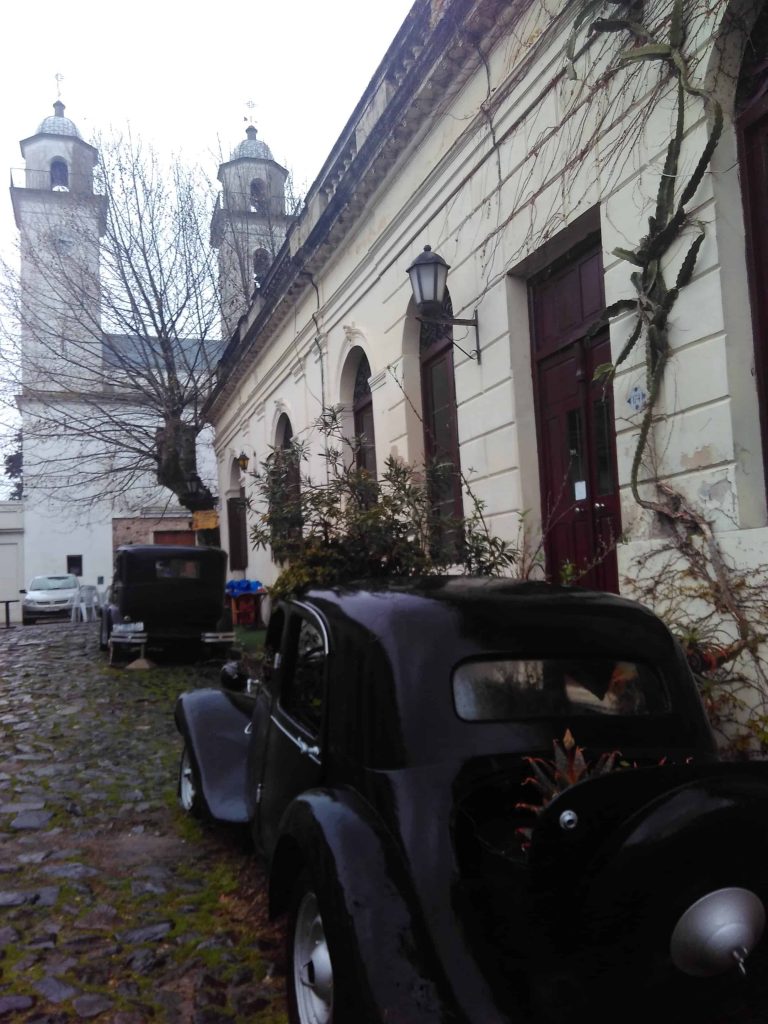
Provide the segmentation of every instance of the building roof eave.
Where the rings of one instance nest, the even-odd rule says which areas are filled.
[[[434,103],[459,90],[481,58],[476,48],[465,44],[466,31],[459,35],[458,26],[466,30],[467,22],[474,20],[484,32],[494,32],[493,12],[506,5],[500,0],[449,0],[442,7],[438,18],[433,22],[433,5],[426,0],[414,5],[308,193],[303,207],[261,287],[263,305],[252,319],[246,315],[232,337],[219,364],[218,381],[202,412],[209,418],[217,418],[243,378],[280,327],[299,296],[309,285],[309,276],[318,273],[356,222],[363,208],[392,167],[433,115]],[[375,122],[359,133],[365,114],[384,88],[389,92]],[[520,8],[528,7],[528,0],[520,0]]]

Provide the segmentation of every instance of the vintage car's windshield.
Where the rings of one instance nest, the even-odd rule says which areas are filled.
[[[76,589],[78,585],[77,578],[73,575],[64,575],[60,576],[43,576],[34,578],[31,583],[29,589],[32,591],[55,590],[65,590]]]
[[[498,721],[566,714],[573,715],[599,714],[621,716],[638,716],[662,713],[670,709],[669,696],[663,682],[651,666],[642,663],[601,658],[573,658],[472,660],[459,665],[453,672],[453,693],[457,715],[467,721]]]

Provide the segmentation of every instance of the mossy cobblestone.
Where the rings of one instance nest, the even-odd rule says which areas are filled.
[[[206,828],[184,817],[176,802],[176,768],[180,746],[173,721],[174,698],[183,690],[216,683],[218,668],[213,665],[161,665],[147,671],[110,668],[98,649],[96,624],[49,624],[0,630],[0,1023],[53,1024],[84,1020],[117,1024],[203,1024],[247,1022],[285,1024],[282,934],[266,917],[263,873],[240,833]]]

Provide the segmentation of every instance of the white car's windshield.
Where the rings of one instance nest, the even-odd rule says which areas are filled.
[[[43,576],[34,578],[31,583],[29,588],[31,591],[76,589],[78,584],[77,579],[74,575],[64,575],[60,576]]]

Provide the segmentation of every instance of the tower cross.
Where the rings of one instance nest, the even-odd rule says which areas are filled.
[[[249,116],[243,118],[253,124],[253,113],[256,107],[256,103],[250,98],[245,104],[249,111]]]
[[[57,94],[57,99],[60,99],[61,95],[61,83],[64,79],[64,75],[59,72],[58,71],[55,75]]]

